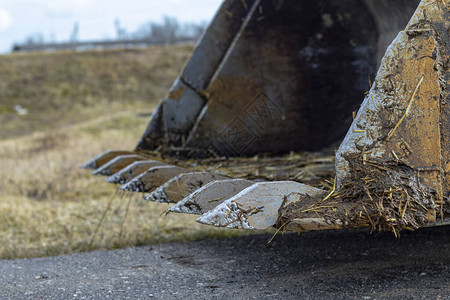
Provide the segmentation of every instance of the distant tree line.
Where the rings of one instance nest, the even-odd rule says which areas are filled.
[[[198,39],[202,34],[207,26],[206,22],[198,23],[191,22],[185,23],[181,23],[174,17],[165,16],[162,22],[156,22],[152,21],[142,25],[134,32],[128,33],[120,26],[120,22],[117,18],[115,22],[117,40],[118,39],[142,39],[165,40],[170,41],[179,38],[187,38]]]
[[[78,22],[75,23],[71,32],[68,40],[63,42],[56,42],[54,36],[50,36],[47,40],[42,33],[33,34],[28,36],[24,41],[13,45],[13,51],[57,50],[60,49],[74,49],[98,47],[114,47],[140,45],[159,44],[168,44],[186,41],[197,41],[203,33],[207,26],[206,22],[197,23],[193,22],[181,23],[174,17],[165,16],[161,22],[150,21],[142,25],[134,32],[129,32],[122,27],[119,19],[114,20],[115,34],[115,38],[105,38],[93,41],[79,41],[79,26]]]

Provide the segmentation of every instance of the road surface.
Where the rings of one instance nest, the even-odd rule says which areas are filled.
[[[279,235],[268,245],[269,235],[259,235],[217,240],[207,240],[199,242],[164,244],[125,249],[74,254],[56,257],[0,261],[0,299],[441,299],[450,299],[450,226],[438,228],[429,228],[403,233],[401,239],[396,239],[390,233],[372,234],[362,231],[337,231]]]

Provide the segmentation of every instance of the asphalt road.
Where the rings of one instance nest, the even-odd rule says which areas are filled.
[[[371,234],[359,231],[316,232],[279,235],[267,246],[269,235],[259,235],[219,240],[210,240],[198,242],[165,244],[117,250],[82,253],[56,257],[0,261],[0,299],[248,299],[450,299],[450,226],[436,228],[429,228],[410,233],[404,233],[400,239],[396,239],[390,234]]]

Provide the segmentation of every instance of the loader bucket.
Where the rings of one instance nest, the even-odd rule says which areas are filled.
[[[166,97],[159,104],[134,152],[107,151],[84,166],[99,168],[95,172],[109,175],[108,182],[123,183],[122,190],[147,193],[144,198],[151,201],[175,203],[169,212],[198,214],[200,223],[229,228],[262,229],[274,226],[280,230],[293,231],[350,228],[368,228],[372,230],[390,230],[397,235],[400,230],[450,224],[450,115],[448,85],[450,11],[448,0],[396,1],[355,1],[322,0],[318,1],[229,1],[224,2],[193,54]],[[340,146],[334,157],[327,151],[340,142]]]
[[[369,228],[373,230],[391,230],[396,234],[402,229],[414,229],[425,226],[448,223],[450,210],[448,161],[450,121],[448,87],[449,43],[449,10],[439,1],[423,0],[405,30],[401,31],[387,50],[373,84],[336,155],[336,177],[334,186],[330,193],[318,189],[312,190],[306,186],[297,186],[295,182],[272,182],[270,188],[261,184],[256,184],[227,200],[198,219],[202,223],[235,228],[249,228],[262,229],[273,223],[273,218],[277,215],[276,227],[285,230],[333,229],[346,227],[357,228]],[[274,214],[274,205],[278,208]],[[270,190],[272,195],[267,196]]]
[[[318,150],[341,141],[352,121],[351,112],[359,108],[361,96],[369,87],[369,78],[373,78],[380,60],[387,46],[399,31],[403,29],[418,4],[416,0],[318,1],[228,0],[223,3],[184,69],[174,83],[168,94],[151,117],[148,127],[135,150],[153,150],[159,148],[166,152],[188,157],[235,156],[247,156],[262,152],[284,153],[301,150]]]

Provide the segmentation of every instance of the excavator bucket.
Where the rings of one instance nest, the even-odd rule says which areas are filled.
[[[202,215],[197,219],[201,223],[229,228],[262,229],[274,226],[281,230],[311,230],[349,228],[369,228],[373,230],[391,230],[397,235],[400,230],[450,224],[450,115],[448,83],[450,13],[448,0],[407,0],[321,1],[229,0],[224,2],[183,70],[164,99],[160,102],[135,150],[130,152],[108,151],[83,166],[97,169],[96,174],[111,175],[106,181],[124,184],[121,189],[149,193],[145,198],[152,201],[176,203],[169,211]],[[334,158],[329,151],[340,143]]]
[[[388,44],[407,23],[418,3],[414,0],[318,1],[230,0],[224,1],[186,66],[152,116],[147,129],[135,150],[160,150],[167,153],[185,157],[248,156],[263,152],[284,153],[307,150],[316,151],[339,142],[352,122],[351,112],[359,108],[361,96],[368,88],[368,78],[373,76]]]

